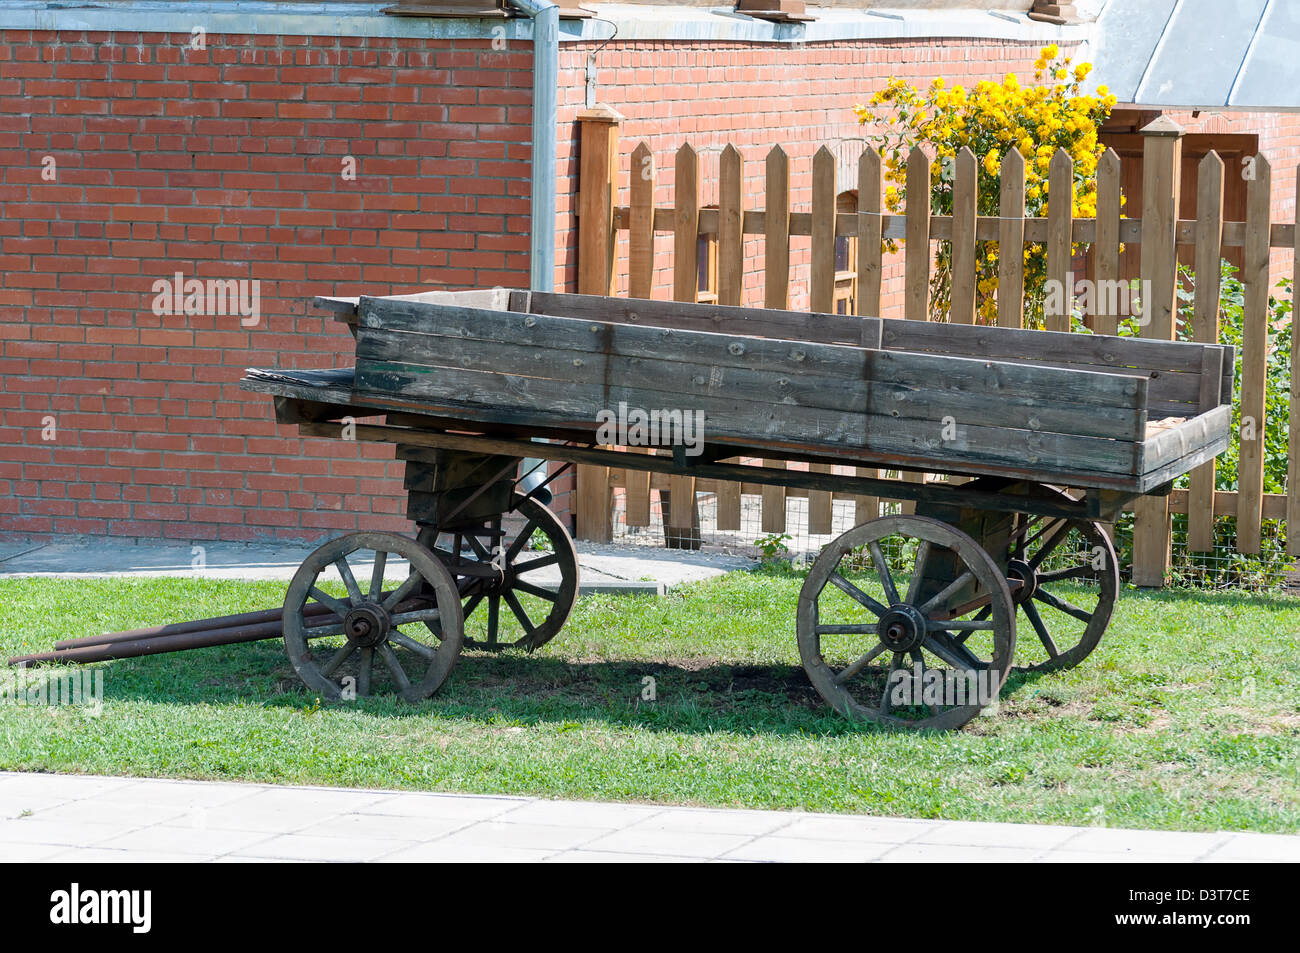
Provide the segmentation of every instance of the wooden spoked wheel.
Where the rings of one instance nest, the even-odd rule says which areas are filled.
[[[1007,548],[1007,573],[1009,581],[1022,583],[1012,591],[1020,613],[1036,638],[1025,637],[1019,644],[1016,669],[1031,671],[1059,670],[1076,666],[1097,647],[1109,623],[1118,594],[1120,579],[1118,560],[1111,539],[1099,523],[1086,520],[1066,520],[1017,513]],[[1033,484],[1034,491],[1070,499],[1061,489]]]
[[[522,520],[521,527],[508,533],[502,530],[505,514],[479,525],[442,530],[425,526],[419,538],[452,574],[463,601],[463,613],[469,629],[464,643],[470,647],[492,649],[519,647],[531,651],[546,643],[560,631],[576,602],[579,580],[577,553],[570,534],[550,509],[535,499],[515,493],[510,511]]]
[[[309,555],[290,582],[283,613],[284,642],[291,664],[306,686],[332,701],[366,696],[386,690],[412,702],[431,696],[446,681],[459,655],[463,640],[463,615],[455,583],[445,567],[420,543],[393,533],[354,533],[326,543]],[[410,564],[405,580],[391,589],[384,589],[385,569],[400,559]],[[329,594],[321,586],[328,582],[341,583],[346,594]],[[354,567],[373,561],[372,569],[359,582]]]
[[[904,729],[952,729],[965,724],[996,698],[1011,666],[1016,640],[1014,605],[1004,576],[992,558],[970,536],[940,521],[920,516],[886,516],[851,529],[825,548],[814,563],[800,592],[796,635],[803,665],[816,689],[831,706],[846,716]],[[989,610],[983,618],[974,618],[983,609]]]

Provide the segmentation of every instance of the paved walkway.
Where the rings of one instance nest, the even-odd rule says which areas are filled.
[[[315,546],[203,543],[200,550],[190,544],[138,543],[114,539],[92,539],[67,543],[0,543],[0,576],[117,577],[148,577],[159,576],[288,581]],[[666,587],[706,579],[755,565],[752,560],[736,556],[629,545],[580,543],[581,593],[608,592],[663,592]],[[390,566],[394,573],[405,573],[404,563],[397,561]],[[356,560],[355,568],[365,571],[367,564]]]
[[[1120,829],[933,821],[771,811],[727,810],[504,797],[62,775],[0,773],[0,861],[153,862],[326,861],[537,861],[553,862],[790,861],[872,861],[1219,862],[1300,860],[1300,837],[1287,835],[1158,832]]]

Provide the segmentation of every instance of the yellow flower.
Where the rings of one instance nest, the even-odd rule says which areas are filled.
[[[1043,48],[1040,53],[1040,57],[1049,60],[1055,59],[1059,54],[1059,48],[1057,44],[1053,43]]]
[[[1082,82],[1088,76],[1092,68],[1091,64],[1085,62],[1078,65],[1074,71],[1074,76],[1077,82]]]
[[[986,156],[984,162],[984,167],[986,172],[991,175],[997,175],[1000,167],[1000,160],[995,152],[990,151]]]

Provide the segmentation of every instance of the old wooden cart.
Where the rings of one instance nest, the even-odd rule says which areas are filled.
[[[241,618],[187,639],[199,645],[282,633],[293,667],[307,686],[327,697],[389,689],[413,700],[429,696],[445,681],[464,645],[539,647],[561,630],[577,595],[578,565],[572,540],[519,465],[527,457],[560,461],[546,482],[578,463],[768,485],[847,492],[905,502],[903,512],[866,521],[835,539],[813,562],[797,603],[796,632],[802,663],[819,694],[844,715],[910,728],[955,728],[994,698],[1014,665],[1043,670],[1075,666],[1096,647],[1109,621],[1119,585],[1119,566],[1105,526],[1137,495],[1166,492],[1173,480],[1228,446],[1234,354],[1223,346],[495,289],[407,296],[316,300],[350,325],[356,339],[356,366],[333,371],[249,370],[242,387],[274,396],[277,419],[306,435],[391,443],[406,464],[407,514],[419,530],[415,539],[378,531],[350,534],[318,548],[292,580],[280,620]],[[704,452],[690,456],[681,442],[652,454],[596,444],[599,415],[620,406],[703,413]],[[864,477],[835,466],[947,474],[943,483]],[[107,636],[60,647],[65,658],[119,657]],[[404,582],[386,588],[384,567],[401,559],[410,566]],[[126,634],[164,650],[171,633]],[[1017,654],[1017,620],[1023,616],[1034,634]],[[320,581],[334,573],[348,595],[330,595]],[[475,640],[466,636],[466,618],[485,618]],[[353,565],[376,566],[358,582]]]

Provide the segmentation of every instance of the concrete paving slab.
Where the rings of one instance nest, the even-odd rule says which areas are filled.
[[[186,544],[123,541],[115,539],[92,539],[44,544],[0,544],[0,577],[154,578],[159,577],[288,581],[315,546],[209,542]],[[580,594],[662,594],[668,587],[714,578],[725,573],[754,567],[754,560],[725,554],[653,549],[643,545],[599,545],[579,544]],[[399,582],[409,572],[406,562],[398,560],[389,564],[386,579]],[[543,584],[559,580],[558,568],[544,567],[536,572],[535,580]],[[373,564],[359,559],[352,563],[356,572],[369,575]]]
[[[154,860],[231,862],[322,861],[666,862],[962,862],[1017,861],[1078,863],[1300,861],[1300,836],[1227,832],[1196,833],[947,821],[634,804],[553,801],[522,797],[275,786],[248,784],[0,773],[0,794],[10,788],[39,805],[31,816],[0,821],[0,859],[19,861],[68,860],[90,862]],[[184,820],[168,820],[128,810],[153,798],[185,813]],[[114,792],[110,809],[95,817],[99,789]],[[213,805],[190,811],[186,804]]]

